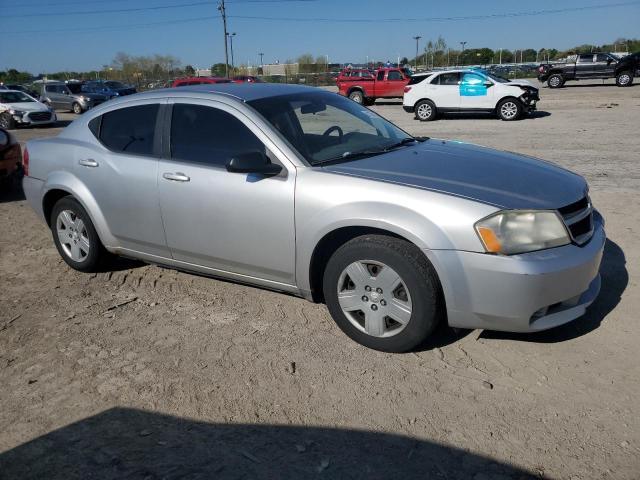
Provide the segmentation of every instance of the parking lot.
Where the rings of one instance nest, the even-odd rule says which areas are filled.
[[[49,232],[18,193],[0,195],[0,478],[46,478],[51,471],[69,471],[72,478],[161,478],[179,474],[186,478],[399,478],[492,479],[496,478],[637,479],[640,468],[640,364],[638,360],[640,293],[640,151],[637,144],[640,121],[640,85],[624,88],[599,83],[540,90],[539,110],[523,121],[503,122],[487,115],[461,115],[422,124],[401,109],[401,101],[381,101],[371,108],[414,135],[462,140],[547,159],[587,177],[593,203],[603,214],[609,239],[602,264],[602,292],[583,319],[538,335],[440,329],[430,342],[411,354],[393,355],[365,349],[347,338],[332,321],[324,306],[268,291],[128,261],[117,262],[111,271],[88,275],[71,270],[58,255]],[[18,129],[19,141],[56,134],[60,128]],[[59,113],[63,125],[76,115]]]

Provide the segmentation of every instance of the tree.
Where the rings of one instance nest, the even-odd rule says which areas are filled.
[[[193,66],[189,65],[186,65],[184,69],[184,72],[186,76],[191,77],[195,76],[196,72]]]
[[[211,73],[213,76],[217,76],[224,77],[226,73],[225,67],[225,63],[215,63],[211,68]],[[228,68],[230,68],[230,65],[228,65]]]

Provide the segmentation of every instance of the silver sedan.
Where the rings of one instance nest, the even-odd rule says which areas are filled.
[[[152,91],[109,102],[80,117],[55,138],[29,141],[25,155],[24,191],[31,205],[50,227],[56,247],[67,264],[80,271],[90,272],[114,254],[303,296],[312,301],[325,302],[337,325],[354,340],[373,349],[395,352],[411,350],[431,334],[440,321],[456,327],[526,332],[547,329],[581,317],[600,289],[599,267],[605,240],[602,218],[591,204],[584,178],[544,161],[463,143],[413,137],[363,106],[338,95],[308,87],[264,84],[221,84]]]

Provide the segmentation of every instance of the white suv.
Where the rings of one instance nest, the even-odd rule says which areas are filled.
[[[449,70],[414,75],[404,90],[403,105],[404,110],[415,114],[416,120],[429,121],[436,119],[438,113],[451,112],[492,112],[505,121],[515,120],[536,109],[536,103],[539,99],[538,89],[526,81],[512,81],[493,75],[481,70]]]

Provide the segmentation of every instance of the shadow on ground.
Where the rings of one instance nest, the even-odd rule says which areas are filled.
[[[602,279],[601,291],[594,303],[589,307],[585,315],[572,322],[550,330],[531,334],[523,334],[489,331],[483,331],[480,337],[490,339],[508,339],[528,342],[547,343],[561,342],[582,336],[598,328],[606,317],[618,304],[628,284],[629,279],[624,252],[616,243],[608,239],[605,245],[600,272]]]
[[[5,182],[0,184],[0,203],[5,203],[12,202],[21,201],[25,200],[25,196],[21,186],[19,185],[15,185]]]
[[[212,424],[132,409],[115,408],[57,430],[0,454],[0,479],[177,479],[308,479],[312,478],[351,479],[426,479],[430,478],[471,479],[478,473],[483,473],[482,478],[521,479],[535,478],[528,472],[459,449],[405,436],[364,431],[309,427],[241,424]]]

